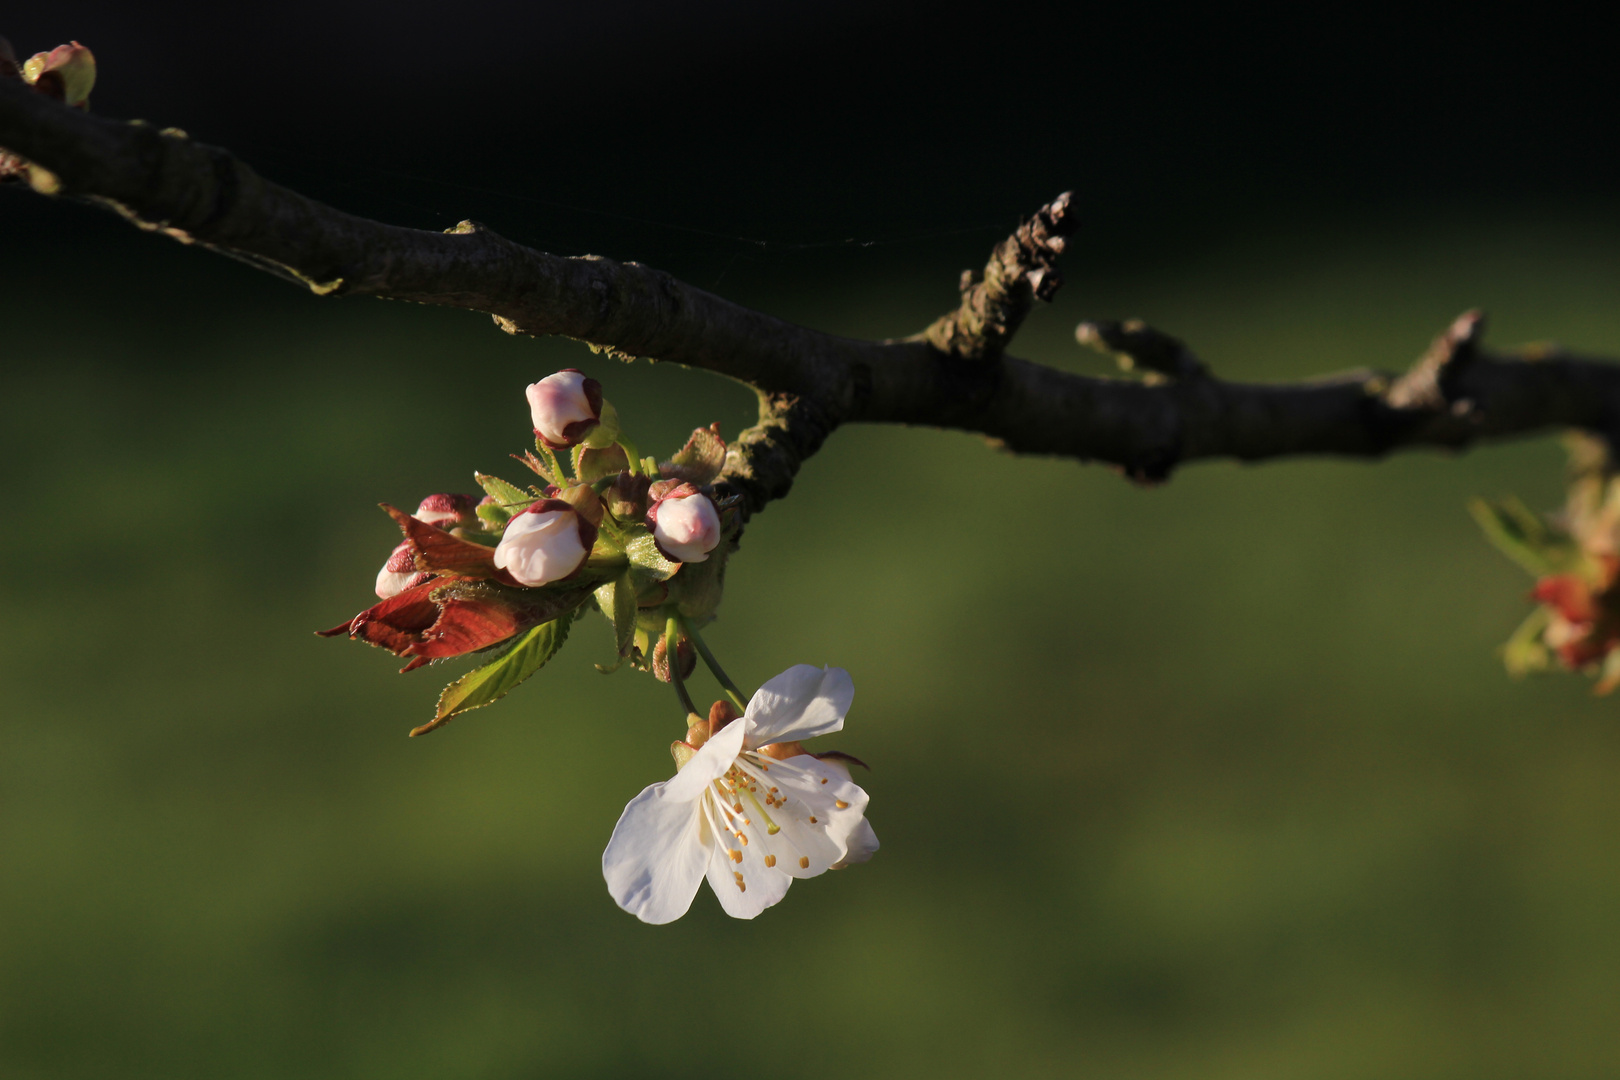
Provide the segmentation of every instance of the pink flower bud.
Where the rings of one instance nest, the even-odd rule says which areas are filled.
[[[691,484],[682,484],[656,501],[649,509],[646,518],[659,549],[667,558],[684,563],[704,562],[720,540],[720,522],[714,502]]]
[[[423,499],[413,516],[420,521],[447,530],[460,526],[478,525],[478,521],[475,510],[476,502],[472,496],[461,494],[435,494]]]
[[[415,554],[410,541],[401,542],[394,550],[378,574],[375,589],[377,596],[386,600],[429,579],[433,575],[418,570],[415,564]]]
[[[597,529],[570,504],[560,499],[543,499],[510,520],[495,551],[494,566],[508,572],[520,585],[533,587],[567,578],[583,565],[595,541]]]
[[[526,392],[536,436],[553,450],[571,447],[584,440],[587,433],[599,423],[602,415],[603,402],[601,384],[574,369],[565,369],[528,386]]]

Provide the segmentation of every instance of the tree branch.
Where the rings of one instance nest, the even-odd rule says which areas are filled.
[[[568,335],[624,357],[644,356],[709,370],[746,382],[761,394],[760,423],[734,441],[723,476],[753,513],[786,493],[800,464],[842,423],[912,423],[981,433],[1011,451],[1108,462],[1140,481],[1162,480],[1180,463],[1216,457],[1255,461],[1305,453],[1374,457],[1402,448],[1450,447],[1573,426],[1607,437],[1620,430],[1620,366],[1546,350],[1490,355],[1479,345],[1479,315],[1464,315],[1405,377],[1367,371],[1294,384],[1258,385],[1218,381],[1179,341],[1139,324],[1083,323],[1080,339],[1130,357],[1147,379],[1096,378],[1067,373],[1003,354],[1035,299],[1049,298],[1058,281],[1052,263],[1074,223],[1063,195],[997,247],[981,279],[967,281],[961,307],[912,339],[864,342],[818,332],[741,307],[649,267],[593,256],[561,257],[515,244],[470,221],[441,234],[392,226],[343,213],[262,178],[230,153],[173,132],[91,116],[35,93],[18,80],[0,77],[0,145],[53,173],[62,193],[103,204],[145,228],[242,258],[324,295],[368,295],[484,311],[509,333]]]

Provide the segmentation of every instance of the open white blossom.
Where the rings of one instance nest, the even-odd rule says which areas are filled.
[[[864,815],[869,796],[851,780],[846,766],[802,752],[782,759],[759,752],[768,745],[792,743],[840,730],[853,697],[853,684],[846,670],[798,665],[768,681],[751,699],[744,716],[723,727],[698,748],[671,779],[647,787],[626,806],[603,855],[604,878],[617,904],[646,923],[663,924],[687,912],[701,880],[706,877],[726,913],[749,920],[784,897],[792,881],[870,858],[879,844]]]

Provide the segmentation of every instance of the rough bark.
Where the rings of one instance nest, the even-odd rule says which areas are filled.
[[[244,259],[324,295],[369,295],[485,311],[508,333],[565,335],[625,357],[643,356],[713,371],[748,383],[761,395],[760,423],[735,440],[723,475],[753,512],[786,493],[798,468],[841,423],[901,423],[976,431],[1011,451],[1107,462],[1140,481],[1162,481],[1180,463],[1220,457],[1254,461],[1308,453],[1370,457],[1421,446],[1455,447],[1561,427],[1579,427],[1606,437],[1620,428],[1620,366],[1545,349],[1492,355],[1481,346],[1478,314],[1463,315],[1404,377],[1368,370],[1291,384],[1259,385],[1219,381],[1182,342],[1136,323],[1085,323],[1079,340],[1121,355],[1145,378],[1096,378],[1066,373],[1005,354],[1005,348],[1036,300],[1049,298],[1058,282],[1053,263],[1075,225],[1067,194],[1042,209],[996,249],[983,273],[964,276],[961,307],[909,340],[861,341],[825,334],[741,307],[650,267],[593,256],[563,257],[518,245],[471,221],[439,233],[396,227],[343,213],[264,179],[228,151],[191,141],[180,133],[88,115],[34,93],[19,80],[0,78],[0,144],[52,174],[62,194],[102,203],[141,227]]]

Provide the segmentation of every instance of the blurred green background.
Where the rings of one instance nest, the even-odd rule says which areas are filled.
[[[606,362],[573,342],[508,339],[476,315],[362,300],[317,301],[221,259],[108,225],[97,257],[45,249],[3,277],[0,458],[5,497],[0,803],[0,1072],[9,1077],[699,1077],[742,1068],[780,1077],[1599,1077],[1620,1074],[1619,721],[1581,678],[1507,679],[1493,652],[1526,611],[1527,579],[1476,535],[1465,499],[1516,492],[1537,506],[1559,499],[1561,452],[1551,437],[1452,456],[1189,467],[1163,488],[1136,489],[1102,468],[1000,455],[961,433],[843,429],[747,532],[711,642],[748,687],[797,662],[848,666],[859,692],[839,747],[865,758],[881,853],[868,865],[805,883],[752,924],[727,920],[705,888],[683,921],[647,928],[614,907],[600,882],[599,855],[624,801],[672,769],[665,747],[682,729],[668,689],[637,673],[597,674],[611,647],[606,622],[592,616],[555,662],[508,699],[420,740],[405,739],[459,665],[400,675],[388,654],[311,634],[360,610],[396,532],[374,504],[469,488],[474,468],[513,475],[528,432],[522,386],[563,365],[600,377],[642,447],[670,452],[689,427],[718,420],[729,438],[749,419],[750,395],[703,372]],[[1018,351],[1077,371],[1106,370],[1069,338],[1078,318],[1140,316],[1189,339],[1225,378],[1290,379],[1363,364],[1402,366],[1463,307],[1488,306],[1496,342],[1543,339],[1620,354],[1614,225],[1574,214],[1368,222],[1252,233],[1148,266],[1072,258],[1060,302],[1031,320]],[[951,276],[856,269],[773,293],[723,290],[811,326],[868,337],[910,333],[954,302]],[[975,264],[988,241],[967,237],[951,257]]]
[[[522,386],[564,365],[600,377],[642,448],[669,453],[692,427],[718,420],[729,438],[750,420],[750,395],[701,371],[604,361],[573,342],[508,339],[478,315],[356,299],[319,301],[237,264],[130,229],[111,215],[0,189],[0,476],[6,580],[0,598],[0,1079],[711,1077],[740,1069],[792,1077],[1405,1078],[1606,1078],[1620,1075],[1620,706],[1576,676],[1510,681],[1494,653],[1528,609],[1528,579],[1480,539],[1464,508],[1475,494],[1558,503],[1563,455],[1552,437],[1449,456],[1189,467],[1159,489],[1134,488],[1104,468],[1005,456],[958,432],[843,429],[747,532],[711,642],[749,687],[797,662],[847,666],[859,692],[838,747],[865,758],[880,852],[870,864],[802,884],[753,924],[727,920],[705,888],[680,923],[643,927],[607,898],[598,858],[624,802],[669,771],[680,722],[667,689],[636,673],[597,674],[610,649],[605,621],[584,622],[559,658],[507,700],[409,741],[460,664],[401,675],[387,653],[312,635],[361,609],[397,532],[375,505],[470,488],[475,468],[516,478],[529,431]],[[1015,342],[1018,354],[1091,374],[1110,369],[1071,340],[1078,319],[1140,317],[1184,338],[1227,379],[1291,379],[1364,365],[1403,367],[1462,309],[1486,307],[1494,343],[1544,339],[1620,356],[1616,13],[1370,4],[1000,3],[961,18],[894,0],[582,4],[553,0],[289,0],[220,13],[186,0],[56,0],[6,11],[0,29],[23,55],[77,38],[98,55],[97,114],[180,126],[310,195],[397,224],[442,230],[466,216],[546,250],[643,260],[743,303],[829,331],[880,338],[914,332],[955,303],[956,277],[1041,203],[1072,187],[1083,228],[1062,267],[1069,284]]]

